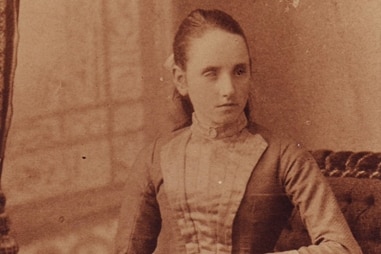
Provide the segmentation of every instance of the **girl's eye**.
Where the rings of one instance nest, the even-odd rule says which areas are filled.
[[[209,70],[211,71],[208,71],[203,74],[204,76],[209,78],[213,78],[217,76],[217,71],[213,70]]]
[[[234,74],[237,76],[241,76],[246,74],[247,72],[246,68],[244,67],[239,67],[235,69]]]

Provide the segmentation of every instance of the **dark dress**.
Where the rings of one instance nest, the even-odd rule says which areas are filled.
[[[138,254],[155,253],[160,254],[227,253],[273,253],[275,244],[294,206],[299,209],[302,219],[308,229],[313,245],[302,247],[289,253],[361,253],[337,204],[334,196],[311,155],[298,145],[286,138],[278,138],[265,129],[253,123],[248,125],[246,118],[233,125],[217,129],[205,128],[194,122],[191,126],[183,129],[166,138],[160,138],[140,153],[127,179],[116,242],[116,254]]]

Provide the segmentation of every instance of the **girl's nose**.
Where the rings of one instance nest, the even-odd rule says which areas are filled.
[[[234,94],[235,90],[234,84],[231,76],[229,75],[223,75],[222,77],[221,75],[220,81],[218,84],[220,94],[224,97],[228,97]]]

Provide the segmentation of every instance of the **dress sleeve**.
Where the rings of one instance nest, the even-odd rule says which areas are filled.
[[[140,152],[127,177],[125,187],[123,194],[118,228],[116,238],[115,253],[120,254],[152,254],[156,248],[157,240],[161,227],[161,218],[158,204],[156,198],[156,190],[150,175],[150,170],[152,166],[153,145]]]
[[[286,192],[295,206],[299,211],[303,222],[307,229],[312,242],[312,245],[299,248],[296,253],[305,254],[330,254],[351,253],[358,254],[362,252],[353,236],[336,200],[335,196],[324,176],[321,173],[312,155],[298,145],[291,143],[284,148],[281,157],[281,176]],[[288,254],[294,252],[284,252]]]

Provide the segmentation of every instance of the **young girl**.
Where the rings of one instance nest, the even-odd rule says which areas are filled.
[[[251,62],[246,38],[239,24],[226,13],[216,10],[195,10],[189,14],[179,27],[173,43],[174,63],[172,70],[177,93],[187,117],[184,125],[167,137],[161,137],[140,153],[128,178],[118,229],[116,253],[130,254],[161,253],[171,254],[252,253],[272,253],[278,238],[294,206],[298,209],[310,235],[313,245],[283,253],[361,253],[336,202],[333,194],[310,154],[289,139],[275,136],[264,128],[252,122],[250,118],[249,96],[251,79]]]

